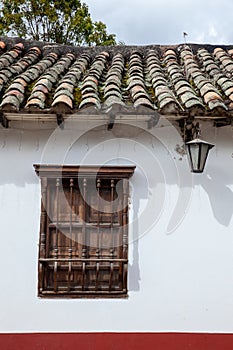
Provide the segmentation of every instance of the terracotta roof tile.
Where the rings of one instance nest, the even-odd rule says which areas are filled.
[[[135,109],[157,110],[162,114],[194,115],[198,113],[206,115],[219,112],[231,115],[233,107],[233,47],[214,47],[202,45],[183,45],[171,47],[153,46],[149,47],[106,47],[101,52],[101,48],[77,48],[39,44],[23,41],[23,43],[11,44],[3,38],[0,42],[0,108],[4,111],[22,111],[26,113],[32,110],[78,113],[89,107],[105,112],[112,108],[131,108],[131,112]]]
[[[73,102],[71,97],[66,95],[67,94],[61,94],[56,97],[55,97],[52,105],[55,106],[53,105],[58,105],[59,103],[67,105],[68,107],[72,109],[73,105]]]
[[[106,79],[104,83],[104,98],[105,100],[104,105],[107,109],[108,108],[114,105],[120,105],[124,106],[125,104],[123,101],[123,99],[121,91],[122,81],[124,69],[124,59],[122,55],[120,54],[116,54],[113,58],[109,69],[107,74],[106,75]]]

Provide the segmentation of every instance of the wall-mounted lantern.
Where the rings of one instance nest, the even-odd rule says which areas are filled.
[[[188,158],[190,164],[191,172],[196,173],[202,173],[204,169],[205,165],[208,155],[210,149],[214,147],[214,145],[200,139],[199,136],[200,132],[199,123],[197,123],[195,129],[196,138],[188,142],[185,143],[186,147]]]

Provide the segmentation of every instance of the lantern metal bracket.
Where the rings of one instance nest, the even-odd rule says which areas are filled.
[[[201,130],[199,122],[194,123],[194,120],[192,119],[183,119],[179,121],[179,125],[182,135],[184,143],[188,142],[196,138],[199,138],[201,134]]]
[[[194,129],[192,138],[199,138],[201,133],[200,125],[198,121],[194,126]]]
[[[63,125],[64,119],[62,114],[58,113],[56,114],[57,120],[57,125],[62,129],[63,129]]]

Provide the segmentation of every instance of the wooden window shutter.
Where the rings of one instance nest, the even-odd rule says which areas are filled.
[[[127,297],[128,238],[128,213],[129,179],[133,174],[135,166],[67,166],[45,165],[34,165],[36,173],[41,177],[41,214],[39,251],[38,296],[43,297]]]

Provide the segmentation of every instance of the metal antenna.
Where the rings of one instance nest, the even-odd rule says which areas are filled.
[[[186,38],[188,35],[186,32],[183,32],[184,42],[184,46],[186,46],[187,45]],[[189,47],[191,50],[193,57],[194,55],[193,50],[191,44]]]
[[[186,37],[189,35],[185,32],[183,32],[184,42],[186,46]]]

